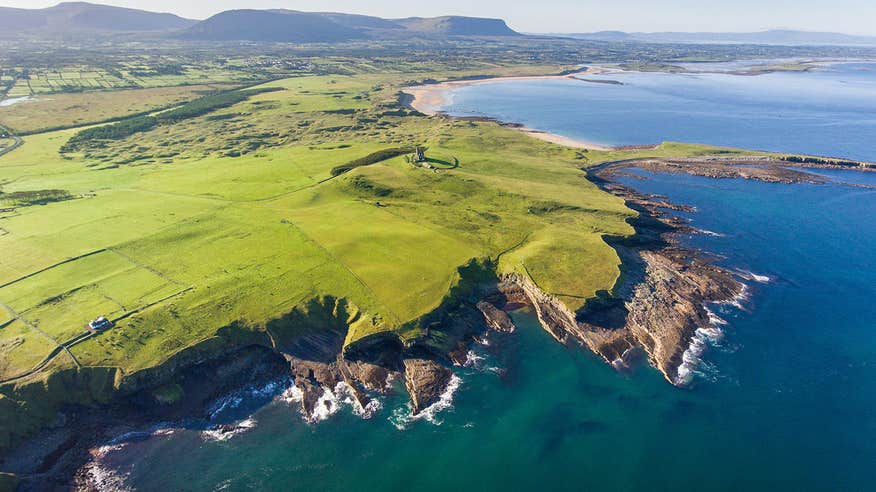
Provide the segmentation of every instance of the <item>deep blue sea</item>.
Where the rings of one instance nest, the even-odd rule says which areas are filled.
[[[667,384],[657,372],[646,367],[622,376],[583,349],[561,347],[540,328],[531,313],[516,312],[517,334],[492,337],[472,350],[471,367],[458,369],[458,389],[429,419],[409,421],[404,397],[387,398],[367,421],[346,406],[317,425],[303,422],[291,392],[253,410],[254,406],[283,392],[286,385],[262,388],[263,398],[227,399],[216,419],[244,420],[243,432],[220,441],[209,433],[173,425],[147,439],[124,439],[107,447],[94,472],[137,490],[287,490],[510,491],[515,490],[876,491],[876,201],[876,190],[838,185],[789,185],[638,172],[645,180],[625,178],[625,184],[696,207],[696,212],[681,214],[699,228],[721,234],[686,237],[688,245],[723,255],[722,264],[770,278],[766,283],[752,282],[742,309],[726,305],[715,309],[723,333],[704,354],[691,389],[679,389]],[[453,106],[586,140],[630,144],[671,139],[862,158],[876,158],[874,74],[845,65],[833,71],[751,77],[618,74],[629,86],[612,86],[565,81],[503,82],[460,90]],[[838,180],[876,185],[876,174],[850,171],[824,171]],[[688,101],[690,113],[650,100],[647,93],[669,101]]]

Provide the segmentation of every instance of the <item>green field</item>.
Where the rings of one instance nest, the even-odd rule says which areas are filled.
[[[8,382],[3,398],[28,398],[15,392],[64,368],[116,368],[116,383],[159,365],[190,348],[212,343],[234,344],[261,334],[286,314],[328,304],[320,299],[344,299],[348,305],[348,345],[380,332],[437,346],[447,342],[439,330],[422,330],[422,319],[437,309],[460,278],[459,269],[473,260],[489,261],[499,275],[516,271],[576,311],[599,290],[611,290],[619,277],[619,258],[602,237],[633,234],[627,221],[635,212],[585,179],[581,167],[601,161],[647,155],[692,155],[716,150],[670,143],[651,150],[584,153],[537,140],[499,125],[422,116],[397,106],[398,91],[411,76],[367,74],[296,77],[265,84],[280,90],[255,94],[239,103],[113,139],[89,141],[64,154],[60,150],[79,128],[27,136],[24,145],[0,158],[0,196],[52,196],[51,200],[3,208],[0,214],[0,379]],[[379,151],[424,145],[439,169],[426,169],[398,156],[359,167],[347,166]],[[79,342],[88,321],[100,315],[116,320],[113,328]],[[436,74],[421,78],[464,74]]]
[[[20,133],[29,133],[52,128],[78,126],[147,111],[151,111],[192,100],[203,94],[230,89],[232,85],[214,84],[212,85],[189,85],[173,87],[68,93],[37,96],[30,101],[0,108],[0,124],[13,129]]]

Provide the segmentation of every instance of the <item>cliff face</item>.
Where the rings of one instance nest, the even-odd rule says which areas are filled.
[[[530,278],[517,274],[511,274],[504,277],[499,289],[510,299],[530,305],[535,312],[543,328],[561,343],[568,344],[574,340],[583,344],[610,364],[623,359],[625,352],[634,345],[629,330],[605,328],[577,321],[575,314],[556,298],[542,291]]]
[[[529,279],[517,274],[507,275],[499,288],[507,299],[531,305],[543,328],[562,344],[576,341],[584,345],[617,369],[627,369],[639,351],[644,350],[653,366],[660,371],[669,382],[676,385],[686,384],[678,376],[678,370],[683,361],[682,355],[688,348],[697,329],[711,326],[705,303],[729,300],[742,293],[742,285],[728,272],[695,258],[690,252],[675,248],[635,251],[645,268],[641,280],[635,283],[632,295],[623,301],[623,324],[619,326],[601,326],[578,319],[592,313],[573,313],[554,297],[542,291]],[[595,309],[618,309],[618,306],[600,307]]]
[[[451,364],[463,365],[469,343],[486,329],[507,333],[514,332],[513,322],[501,307],[531,306],[545,330],[561,343],[579,342],[619,370],[627,369],[642,352],[670,383],[683,385],[678,369],[697,329],[707,327],[710,322],[705,303],[731,300],[742,293],[742,285],[728,272],[699,258],[696,253],[676,247],[666,238],[684,226],[659,216],[660,205],[625,189],[605,185],[608,190],[626,197],[629,205],[643,213],[636,224],[637,236],[613,242],[624,263],[624,283],[616,288],[616,295],[595,299],[578,312],[572,312],[559,299],[541,290],[530,277],[515,273],[497,277],[494,263],[473,261],[459,269],[459,279],[436,310],[397,330],[351,338],[351,328],[362,315],[342,299],[327,297],[315,299],[258,329],[234,324],[217,331],[216,336],[178,352],[159,365],[127,374],[112,368],[88,368],[57,371],[44,379],[4,388],[0,396],[0,450],[40,430],[57,418],[59,410],[71,405],[107,405],[178,383],[181,376],[200,366],[216,367],[259,364],[281,374],[286,371],[302,394],[302,411],[307,418],[314,419],[332,399],[323,396],[344,387],[364,409],[370,401],[368,394],[392,391],[392,381],[402,381],[412,400],[412,411],[417,414],[439,400],[452,378]],[[212,377],[195,379],[204,390],[185,390],[184,400],[193,394],[204,401],[212,395],[210,389],[223,387],[226,371],[211,370]],[[163,400],[159,404],[197,410],[195,405]],[[259,348],[246,357],[237,356],[248,348]],[[403,338],[398,333],[417,333]]]
[[[687,251],[672,248],[659,251],[642,251],[641,256],[646,266],[645,281],[636,286],[633,297],[626,305],[629,312],[626,325],[637,341],[646,350],[652,363],[671,383],[679,385],[686,383],[679,376],[679,368],[683,362],[683,353],[687,350],[697,329],[709,327],[712,323],[704,305],[709,302],[727,301],[742,293],[742,285],[728,272],[703,262],[695,257],[691,259]]]
[[[652,365],[671,383],[680,386],[688,383],[679,373],[685,351],[690,347],[697,329],[711,327],[711,321],[706,307],[708,303],[727,302],[742,295],[744,287],[731,272],[707,262],[698,252],[676,247],[674,236],[680,232],[690,232],[689,228],[678,220],[665,216],[661,209],[679,208],[653,197],[645,197],[631,190],[602,179],[598,172],[590,178],[604,189],[624,198],[629,206],[641,214],[633,223],[637,234],[630,238],[606,238],[615,248],[623,261],[624,275],[613,296],[601,296],[591,300],[579,312],[572,312],[558,299],[542,290],[528,277],[518,274],[506,275],[498,287],[507,300],[531,305],[542,326],[560,343],[579,342],[619,370],[628,369],[643,351]]]

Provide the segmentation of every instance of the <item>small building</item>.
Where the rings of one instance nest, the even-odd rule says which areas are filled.
[[[101,316],[93,320],[88,323],[88,329],[93,332],[97,332],[105,330],[112,326],[112,322],[105,317]]]

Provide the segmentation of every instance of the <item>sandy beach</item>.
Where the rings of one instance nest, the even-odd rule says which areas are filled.
[[[405,87],[402,92],[412,97],[410,106],[423,114],[434,115],[441,113],[440,108],[452,102],[450,91],[455,88],[501,81],[517,81],[562,79],[575,80],[579,75],[603,73],[603,69],[596,67],[590,67],[585,70],[565,75],[521,76],[500,77],[483,79],[451,81],[434,84]],[[612,150],[612,147],[570,138],[555,134],[523,126],[514,126],[513,128],[532,137],[545,141],[572,148],[592,150]]]

